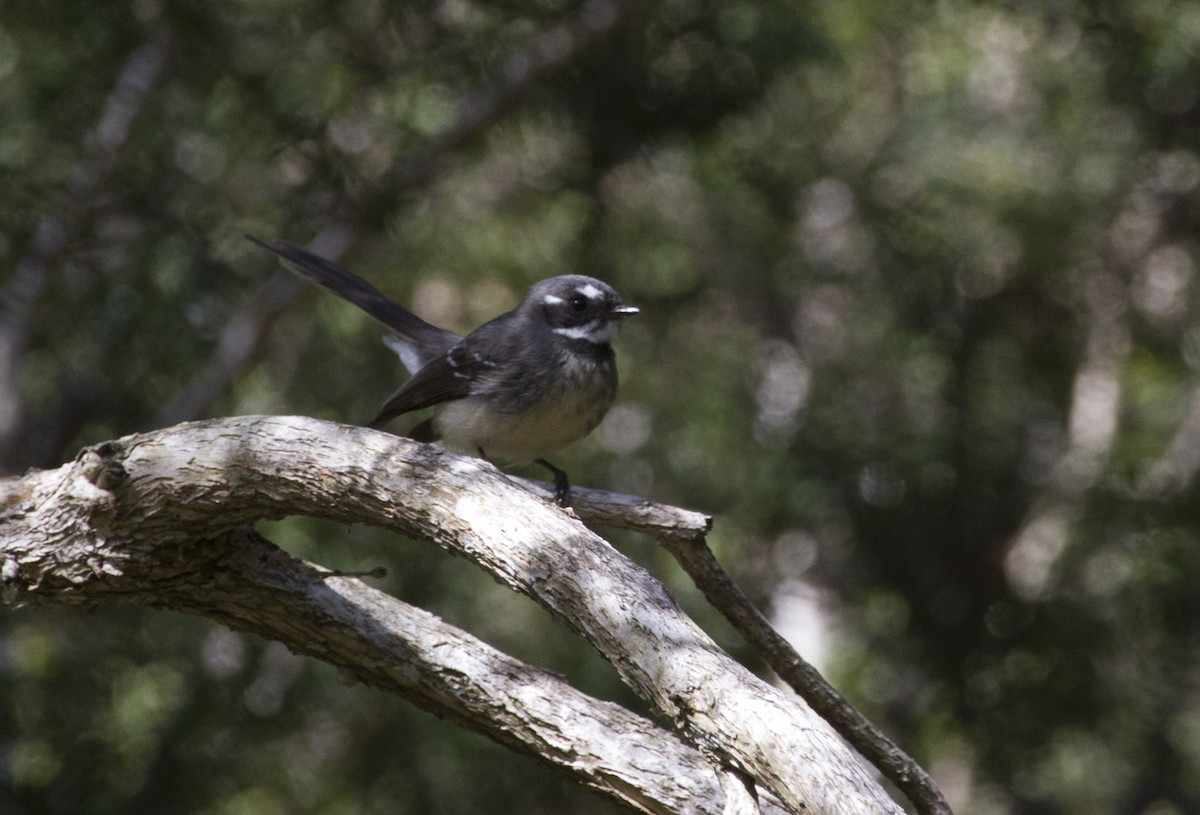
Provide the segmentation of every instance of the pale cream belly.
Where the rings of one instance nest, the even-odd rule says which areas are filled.
[[[611,393],[573,392],[548,401],[542,406],[517,413],[506,413],[490,410],[483,401],[467,398],[445,405],[434,419],[434,425],[442,437],[442,444],[475,455],[481,447],[489,458],[513,464],[523,464],[551,454],[566,445],[586,435],[598,425],[612,401]]]

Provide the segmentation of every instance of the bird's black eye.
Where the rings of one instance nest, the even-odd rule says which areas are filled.
[[[587,297],[580,295],[573,296],[570,301],[570,305],[573,310],[577,312],[583,312],[587,307],[589,302]]]

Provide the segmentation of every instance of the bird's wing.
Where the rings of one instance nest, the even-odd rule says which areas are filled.
[[[495,366],[495,362],[487,352],[489,347],[478,338],[476,332],[442,355],[431,360],[385,402],[374,419],[370,422],[370,426],[377,427],[402,414],[466,397],[472,394],[478,382]]]

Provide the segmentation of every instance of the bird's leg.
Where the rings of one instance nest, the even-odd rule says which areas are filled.
[[[539,458],[534,461],[553,473],[555,489],[555,501],[558,506],[566,508],[570,506],[570,486],[568,476],[566,472],[558,468],[543,458]],[[482,459],[495,466],[494,462],[489,458],[483,448],[479,446],[476,451]],[[508,478],[504,472],[500,471],[503,478]]]
[[[406,435],[407,437],[416,441],[427,443],[438,441],[440,437],[434,428],[432,418],[427,418],[411,428]]]
[[[555,487],[555,500],[558,505],[565,508],[570,506],[570,486],[567,474],[566,472],[558,468],[543,458],[539,458],[534,462],[547,469],[553,474]]]

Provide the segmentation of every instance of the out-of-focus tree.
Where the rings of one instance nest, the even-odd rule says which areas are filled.
[[[1200,15],[1190,3],[744,3],[574,4],[330,2],[94,5],[68,0],[53,7],[9,3],[0,19],[0,457],[7,471],[60,464],[84,444],[196,416],[270,412],[363,420],[398,381],[399,369],[367,320],[339,302],[293,288],[242,234],[310,240],[433,321],[462,331],[509,307],[532,280],[569,270],[605,277],[644,312],[619,341],[622,399],[597,434],[568,455],[575,479],[717,513],[714,547],[776,619],[856,702],[926,763],[964,813],[1180,813],[1200,810],[1199,516],[1191,499],[1200,458],[1200,337],[1195,330],[1200,174]],[[89,617],[51,611],[6,613],[0,669],[0,809],[19,812],[192,811],[610,811],[524,761],[258,641],[191,619],[103,610]],[[384,587],[599,695],[630,701],[610,669],[534,609],[459,564],[392,538],[295,521],[273,531],[294,552],[341,568],[399,563]],[[640,555],[730,650],[742,648],[659,556]]]

